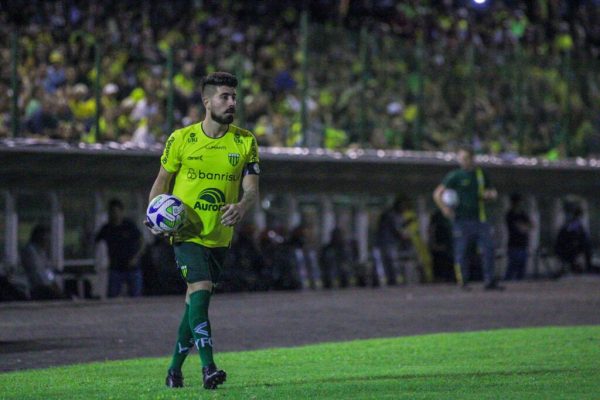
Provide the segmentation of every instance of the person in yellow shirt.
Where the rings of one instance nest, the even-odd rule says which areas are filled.
[[[235,76],[225,72],[215,72],[203,78],[201,86],[202,99],[206,112],[204,120],[173,132],[166,142],[162,156],[160,169],[149,194],[150,200],[163,193],[171,193],[181,199],[188,210],[188,220],[182,229],[173,236],[173,243],[177,264],[187,284],[185,311],[178,332],[178,338],[166,379],[166,385],[170,387],[183,387],[183,377],[181,369],[191,343],[196,344],[202,364],[204,389],[215,389],[226,380],[226,373],[216,367],[213,357],[213,344],[208,313],[209,302],[215,284],[219,280],[224,258],[232,239],[234,226],[239,223],[258,198],[259,190],[259,166],[258,147],[253,134],[232,124],[236,109],[236,89],[238,82]],[[244,190],[240,200],[240,187]],[[173,178],[175,182],[170,191]]]
[[[68,101],[70,109],[75,119],[82,121],[89,121],[94,118],[96,110],[95,100],[90,96],[90,92],[88,88],[85,84],[79,83],[74,86],[70,94],[71,94],[69,101]]]

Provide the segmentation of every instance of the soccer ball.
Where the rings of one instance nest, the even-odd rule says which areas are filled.
[[[175,196],[167,194],[160,194],[151,200],[146,212],[146,217],[151,229],[166,233],[172,233],[177,231],[184,223],[186,219],[186,211],[183,202]]]
[[[451,189],[446,188],[443,192],[441,197],[442,201],[447,207],[454,208],[458,205],[459,201],[458,195],[456,191],[452,189]]]

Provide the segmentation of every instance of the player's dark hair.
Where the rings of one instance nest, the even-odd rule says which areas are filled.
[[[201,85],[201,92],[204,97],[204,95],[206,86],[226,86],[236,88],[238,84],[238,80],[234,75],[227,72],[214,72],[202,78]]]
[[[510,201],[513,205],[514,204],[521,202],[523,200],[523,196],[519,193],[515,192],[510,195]]]
[[[123,205],[122,201],[116,198],[114,198],[109,201],[108,206],[109,209],[118,208],[122,210],[124,209],[124,205]]]
[[[30,242],[33,243],[38,244],[42,244],[46,235],[50,233],[50,229],[49,226],[41,224],[37,224],[33,229],[30,238]]]
[[[409,200],[406,195],[402,194],[398,194],[394,200],[392,207],[395,211],[400,212],[407,208],[409,203]]]

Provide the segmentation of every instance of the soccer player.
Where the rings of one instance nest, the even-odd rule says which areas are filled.
[[[452,221],[453,231],[455,270],[458,282],[464,289],[468,289],[469,273],[467,262],[467,249],[472,240],[476,240],[483,252],[483,266],[485,285],[486,290],[503,289],[497,283],[494,270],[494,246],[491,226],[488,222],[485,202],[495,200],[498,192],[492,187],[488,178],[482,169],[475,164],[473,150],[467,147],[461,147],[458,152],[457,156],[460,167],[448,173],[441,184],[436,187],[433,196],[435,202],[445,216]],[[452,208],[445,204],[442,199],[443,192],[448,188],[456,190],[459,200],[456,208]]]
[[[166,385],[170,387],[183,387],[181,368],[192,343],[196,345],[201,359],[204,389],[215,389],[226,380],[226,373],[216,367],[213,357],[213,344],[208,313],[209,303],[214,286],[218,282],[225,255],[232,239],[233,228],[244,216],[257,200],[259,192],[259,180],[258,149],[255,137],[251,133],[232,124],[236,108],[236,94],[237,80],[235,76],[225,72],[215,72],[203,78],[201,86],[202,100],[206,110],[204,121],[174,131],[167,140],[161,159],[161,166],[150,192],[149,200],[162,193],[169,193],[174,178],[172,193],[183,201],[188,211],[188,222],[172,238],[177,264],[187,285],[185,310],[179,327],[176,345],[166,379]],[[239,196],[240,185],[244,195]]]

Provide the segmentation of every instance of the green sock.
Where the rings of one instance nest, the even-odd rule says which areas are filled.
[[[193,337],[191,329],[190,331],[189,318],[189,305],[185,304],[185,311],[179,326],[178,333],[178,337],[173,354],[171,363],[169,369],[180,371],[189,351],[190,347],[193,343]]]
[[[211,293],[210,291],[202,290],[194,292],[190,296],[189,319],[189,324],[201,361],[203,368],[214,363],[213,358],[213,353],[211,333],[211,329],[208,317],[208,311]]]

